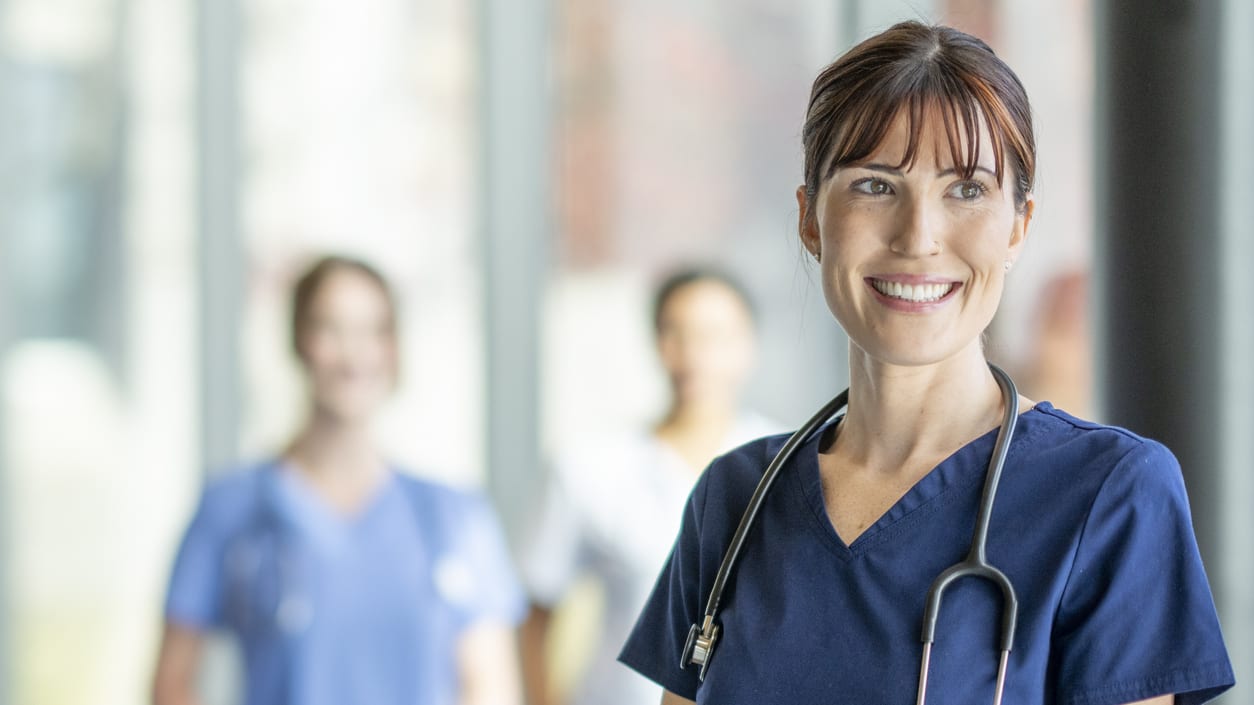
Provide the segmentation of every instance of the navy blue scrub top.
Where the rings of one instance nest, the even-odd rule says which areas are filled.
[[[711,583],[752,491],[787,436],[775,436],[750,443],[716,460],[693,489],[676,545],[619,659],[670,691],[701,703],[758,705],[841,702],[859,705],[914,703],[921,650],[920,633],[925,597],[935,576],[967,553],[995,431],[958,450],[917,483],[880,519],[846,547],[826,514],[818,466],[818,438],[801,447],[768,496],[725,592],[718,620],[722,628],[705,681],[698,683],[698,667],[679,668],[690,625],[701,622]],[[1005,703],[1019,704],[1116,705],[1174,692],[1180,705],[1202,703],[1232,686],[1234,679],[1196,543],[1178,462],[1164,446],[1123,430],[1082,421],[1042,403],[1021,415],[1002,478],[988,538],[988,558],[1013,581],[1020,604],[1016,642],[1010,657]],[[963,579],[946,590],[932,656],[927,703],[963,705],[992,701],[999,651],[1000,592],[985,580]]]

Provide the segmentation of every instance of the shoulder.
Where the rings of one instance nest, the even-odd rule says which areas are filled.
[[[1077,446],[1092,450],[1106,450],[1121,455],[1132,453],[1166,457],[1173,457],[1166,447],[1158,442],[1121,427],[1078,418],[1045,402],[1041,402],[1034,407],[1031,421],[1039,428],[1033,429],[1033,435],[1046,440],[1052,445],[1060,447]]]
[[[1086,479],[1101,485],[1113,482],[1124,482],[1136,485],[1181,485],[1179,463],[1171,451],[1161,443],[1120,427],[1078,418],[1042,402],[1027,419],[1025,429],[1028,440],[1024,450],[1033,459],[1042,458],[1055,472],[1066,473],[1076,480]]]
[[[273,469],[273,461],[264,461],[233,467],[209,479],[202,492],[194,523],[220,530],[227,530],[245,523],[255,514],[264,498],[264,486],[267,481],[267,476]]]
[[[700,477],[692,493],[691,508],[700,516],[716,513],[728,519],[740,516],[761,479],[767,467],[792,434],[782,433],[759,438],[739,446],[715,459]]]
[[[788,430],[785,425],[775,420],[753,410],[743,410],[737,419],[733,435],[736,445],[744,444],[753,440],[782,433]]]
[[[546,482],[576,505],[598,511],[608,503],[619,501],[623,494],[639,488],[643,478],[665,475],[674,460],[662,444],[646,428],[635,431],[591,434],[586,438],[557,450],[548,464]]]
[[[404,494],[412,500],[423,503],[454,506],[473,502],[482,495],[476,491],[468,488],[462,488],[443,482],[422,477],[407,470],[395,470],[396,482]]]
[[[554,469],[568,475],[581,475],[593,470],[599,473],[631,467],[637,465],[657,452],[658,442],[647,427],[629,431],[601,432],[592,433],[574,443],[561,447],[552,455]]]
[[[481,522],[493,516],[490,502],[484,493],[476,489],[460,487],[445,483],[420,477],[407,471],[400,470],[395,472],[396,481],[402,493],[420,515],[438,518],[441,523],[451,525],[465,525],[469,523]]]

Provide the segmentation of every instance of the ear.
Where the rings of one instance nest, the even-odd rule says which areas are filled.
[[[796,188],[796,196],[799,212],[798,230],[803,245],[812,256],[817,254],[821,248],[817,223],[810,213],[811,204],[807,196],[805,184]]]
[[[1010,261],[1016,261],[1027,239],[1029,228],[1034,212],[1035,203],[1033,195],[1029,193],[1026,198],[1022,211],[1016,214],[1010,239],[1008,256]]]

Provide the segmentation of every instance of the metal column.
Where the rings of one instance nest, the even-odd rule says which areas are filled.
[[[488,487],[511,534],[521,526],[526,503],[540,475],[540,359],[541,310],[553,228],[551,139],[552,81],[550,73],[551,5],[542,1],[520,3],[513,0],[479,0],[481,154],[479,190],[486,362],[486,454]]]
[[[1099,5],[1097,20],[1098,181],[1099,366],[1106,420],[1162,441],[1179,457],[1191,498],[1195,527],[1238,673],[1250,674],[1253,631],[1249,547],[1254,539],[1254,526],[1247,519],[1254,492],[1251,476],[1254,384],[1249,370],[1252,328],[1250,270],[1254,270],[1250,218],[1240,211],[1251,200],[1251,57],[1247,39],[1254,26],[1247,0],[1165,1],[1107,0]]]
[[[242,311],[243,259],[240,240],[239,181],[240,128],[239,83],[239,48],[240,12],[239,0],[196,0],[198,215],[200,331],[201,457],[203,470],[220,469],[237,459],[241,402],[239,330]]]
[[[1248,210],[1254,195],[1254,57],[1254,45],[1248,40],[1254,33],[1254,4],[1243,0],[1227,0],[1221,7],[1220,64],[1218,68],[1221,154],[1218,160],[1220,264],[1220,339],[1215,342],[1220,352],[1220,386],[1219,465],[1221,488],[1217,510],[1219,564],[1211,569],[1230,651],[1242,695],[1249,689],[1240,682],[1254,674],[1254,562],[1249,561],[1254,539],[1254,524],[1250,520],[1250,508],[1254,500],[1254,311],[1251,307],[1254,297],[1254,225]],[[1240,696],[1230,696],[1228,701],[1239,702]]]
[[[12,535],[7,521],[0,521],[0,705],[10,705],[14,696],[13,676],[14,630],[12,591]],[[15,339],[15,334],[12,317],[13,287],[8,281],[0,281],[0,365],[4,362]],[[9,504],[14,500],[6,490],[10,483],[6,453],[1,450],[7,447],[3,433],[7,427],[5,412],[7,394],[0,375],[0,516],[10,517]],[[6,47],[0,43],[0,114],[10,114],[9,105],[13,71]],[[11,247],[9,234],[0,231],[0,257],[5,256],[7,247]],[[0,16],[4,15],[8,0],[0,0]],[[0,158],[5,157],[5,145],[0,145]]]

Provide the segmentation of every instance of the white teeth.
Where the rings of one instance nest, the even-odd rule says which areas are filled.
[[[944,284],[925,284],[913,285],[872,279],[873,286],[881,293],[887,296],[913,302],[927,302],[939,300],[948,294],[954,288],[954,283]]]

